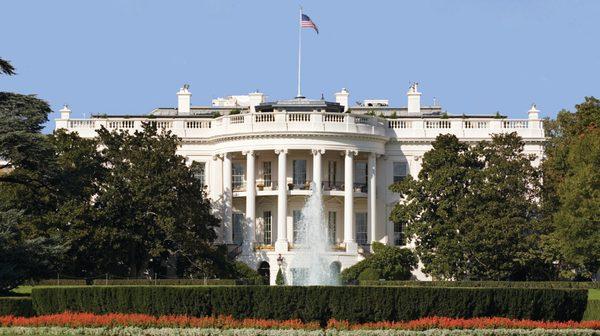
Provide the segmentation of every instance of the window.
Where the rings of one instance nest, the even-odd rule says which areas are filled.
[[[303,231],[303,228],[301,224],[302,216],[301,210],[293,210],[293,243],[296,244],[301,244],[303,239],[305,235]]]
[[[271,211],[265,211],[263,214],[263,243],[267,244],[271,244],[272,242],[272,216]]]
[[[400,223],[394,223],[394,237],[393,235],[394,241],[394,245],[399,246],[400,246],[404,245],[403,236],[403,225]]]
[[[293,160],[293,184],[296,186],[301,186],[303,187],[306,183],[306,160]]]
[[[367,162],[355,162],[354,165],[354,181],[355,187],[360,189],[362,193],[363,192],[366,192],[367,182],[367,176],[368,172],[367,167]]]
[[[272,185],[272,168],[271,163],[270,161],[266,161],[264,162],[263,163],[263,182],[265,187],[271,187]]]
[[[336,217],[337,213],[333,211],[329,211],[328,216],[328,239],[330,244],[335,244],[336,242]]]
[[[205,177],[206,179],[205,171],[206,163],[204,162],[193,162],[191,166],[191,169],[195,178],[198,180],[203,188],[206,184]]]
[[[407,163],[405,162],[394,162],[393,165],[393,183],[396,183],[402,181],[407,175]]]
[[[240,190],[243,188],[244,184],[244,173],[245,169],[243,164],[238,162],[239,163],[232,163],[232,186],[233,190]]]
[[[243,227],[244,215],[241,213],[233,213],[233,217],[232,219],[233,225],[233,229],[232,233],[233,237],[233,242],[237,244],[241,244],[243,241]]]
[[[328,186],[329,188],[333,188],[335,186],[336,180],[337,162],[335,161],[329,161],[328,164]]]
[[[356,240],[358,244],[362,245],[366,245],[367,243],[367,213],[357,213],[355,214],[356,226]]]

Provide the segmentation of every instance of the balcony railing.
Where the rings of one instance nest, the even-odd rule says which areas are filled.
[[[96,130],[103,126],[110,129],[141,130],[142,122],[151,122],[161,129],[168,130],[183,138],[203,138],[223,136],[232,134],[280,132],[327,132],[371,135],[395,138],[434,138],[440,134],[450,133],[462,137],[484,138],[495,133],[515,132],[524,137],[544,137],[541,119],[498,119],[490,117],[474,118],[410,118],[388,119],[371,116],[347,113],[297,112],[273,112],[271,113],[250,113],[224,116],[212,119],[202,118],[137,117],[95,117],[91,119],[80,119],[56,120],[56,127],[79,132],[81,136],[88,137],[96,136]]]

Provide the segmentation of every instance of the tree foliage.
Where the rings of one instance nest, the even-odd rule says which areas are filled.
[[[211,244],[216,236],[214,229],[219,223],[211,213],[211,207],[203,192],[203,187],[186,164],[186,158],[176,154],[180,139],[169,133],[158,133],[156,128],[147,123],[143,130],[132,134],[101,129],[96,145],[90,140],[78,139],[79,147],[71,144],[72,136],[58,133],[55,137],[61,148],[70,148],[61,158],[65,164],[64,168],[73,167],[73,158],[81,157],[76,173],[72,171],[68,174],[76,183],[74,187],[88,203],[84,206],[75,200],[75,208],[81,210],[76,218],[61,221],[65,225],[70,225],[64,231],[73,243],[72,258],[81,262],[75,263],[77,269],[69,268],[69,274],[88,275],[106,273],[124,276],[139,276],[148,275],[147,271],[164,273],[167,266],[178,264],[182,268],[181,275],[213,275],[218,252]],[[102,149],[99,153],[93,150],[97,144]]]
[[[586,97],[584,102],[577,105],[575,114],[565,110],[559,112],[556,120],[549,120],[545,122],[546,133],[549,137],[546,146],[546,159],[543,164],[544,184],[543,202],[544,208],[544,220],[547,225],[553,227],[553,232],[547,236],[548,243],[558,261],[562,277],[570,279],[589,279],[599,272],[600,264],[600,183],[600,152],[600,100],[593,97]]]
[[[16,73],[14,68],[9,61],[0,58],[0,74],[11,75],[15,75]]]
[[[53,268],[59,256],[64,250],[63,246],[54,242],[50,242],[47,238],[41,237],[28,237],[19,229],[19,225],[23,218],[22,213],[15,210],[0,211],[0,294],[5,293],[16,287],[26,279],[34,279],[47,276]]]
[[[4,237],[15,240],[10,249],[15,253],[6,256],[7,263],[1,265],[0,274],[14,274],[15,280],[3,288],[13,286],[25,279],[59,273],[81,277],[93,277],[107,273],[123,276],[147,276],[155,272],[165,275],[167,267],[176,268],[178,275],[193,277],[235,276],[240,273],[227,257],[225,249],[212,245],[218,220],[211,213],[211,206],[204,193],[203,187],[184,158],[176,153],[181,140],[169,133],[159,133],[152,125],[145,125],[143,131],[133,133],[100,131],[97,139],[83,139],[76,134],[59,130],[51,135],[40,134],[51,108],[45,102],[34,97],[10,93],[0,93],[0,157],[3,158],[0,176],[0,212],[13,219],[5,221]],[[26,256],[39,259],[24,271],[12,271]],[[60,248],[62,252],[58,258],[42,251],[55,251]],[[28,252],[32,250],[40,251],[39,255]]]
[[[472,146],[461,142],[453,135],[439,135],[432,144],[433,149],[425,153],[418,181],[410,177],[399,183],[391,186],[391,190],[400,194],[402,199],[392,211],[391,219],[405,227],[406,239],[414,242],[416,250],[424,266],[424,272],[438,279],[473,280],[519,280],[551,277],[551,267],[540,251],[538,236],[545,232],[538,219],[539,211],[536,199],[539,195],[539,171],[532,166],[533,157],[525,154],[523,141],[515,133],[503,135],[494,135],[490,141],[484,141]]]

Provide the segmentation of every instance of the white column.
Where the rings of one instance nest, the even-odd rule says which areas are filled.
[[[287,149],[275,150],[275,152],[278,156],[278,199],[277,228],[277,239],[275,245],[275,252],[288,252],[287,229],[287,182],[286,169],[287,165],[286,163]]]
[[[326,151],[322,149],[312,149],[311,151],[313,155],[313,180],[316,190],[315,188],[314,192],[322,193],[322,155]]]
[[[254,151],[251,150],[243,152],[246,156],[246,221],[248,224],[248,233],[246,236],[250,250],[251,250],[255,241],[256,233],[255,225],[256,203],[256,193],[255,170],[255,156]]]
[[[345,154],[344,198],[344,242],[346,246],[346,252],[351,253],[356,253],[357,249],[357,244],[355,239],[354,220],[354,206],[353,202],[354,184],[353,174],[354,166],[353,158],[358,152],[346,149]]]
[[[368,160],[368,205],[367,209],[368,215],[368,223],[369,241],[373,242],[377,241],[376,228],[377,219],[376,204],[377,206],[376,199],[376,153],[370,153]]]
[[[225,244],[233,244],[232,211],[233,207],[232,200],[232,168],[231,157],[229,153],[225,153],[223,156],[223,206],[224,210],[223,221],[223,232],[224,236],[223,238]]]

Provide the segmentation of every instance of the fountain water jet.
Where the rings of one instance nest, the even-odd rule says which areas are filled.
[[[297,242],[295,246],[295,255],[290,265],[293,273],[293,285],[338,285],[338,278],[332,274],[326,255],[330,250],[328,229],[325,218],[321,193],[315,191],[316,186],[312,182],[311,187],[312,193],[308,198],[301,212],[301,217],[298,224],[297,235]]]

